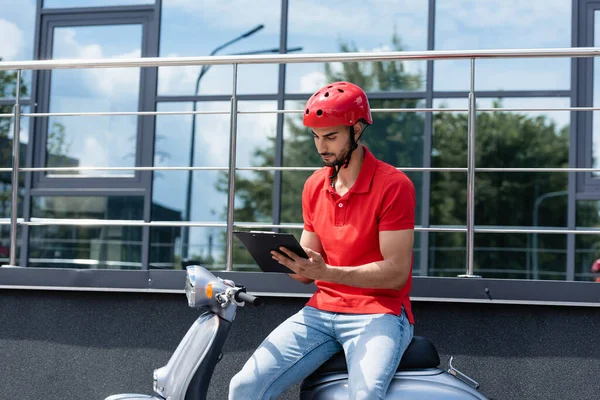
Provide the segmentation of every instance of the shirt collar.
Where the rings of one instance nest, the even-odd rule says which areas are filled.
[[[356,181],[349,192],[356,193],[365,193],[369,191],[376,168],[377,164],[377,160],[374,156],[368,149],[366,146],[362,145],[364,152],[363,162]],[[330,183],[329,177],[333,172],[333,167],[328,167],[329,174],[325,177],[323,185],[323,190],[332,190]]]

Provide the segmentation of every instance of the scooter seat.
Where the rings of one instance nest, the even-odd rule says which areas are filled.
[[[440,363],[439,355],[436,348],[430,340],[421,336],[414,336],[411,342],[407,348],[399,364],[397,371],[429,368],[436,368]],[[347,366],[344,352],[340,351],[319,367],[312,375],[313,376],[325,373],[342,372],[347,372]]]

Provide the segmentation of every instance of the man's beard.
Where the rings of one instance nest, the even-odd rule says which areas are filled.
[[[323,157],[324,156],[333,156],[333,159],[328,160],[322,159],[324,166],[328,167],[332,167],[338,165],[343,165],[350,151],[351,145],[348,143],[347,147],[343,149],[339,156],[334,155],[336,154],[330,153],[325,153],[319,154]]]

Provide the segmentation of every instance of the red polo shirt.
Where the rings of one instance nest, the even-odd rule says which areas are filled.
[[[363,146],[365,152],[363,164],[356,181],[353,186],[344,196],[340,196],[330,185],[328,177],[332,171],[331,167],[325,167],[317,171],[306,180],[302,196],[302,205],[305,230],[316,233],[319,238],[323,248],[325,262],[331,266],[357,266],[383,260],[379,244],[379,231],[414,229],[414,218],[416,197],[413,183],[405,174],[388,164],[376,159],[368,149]],[[361,288],[317,280],[315,282],[317,289],[306,305],[327,311],[349,313],[389,313],[400,315],[403,306],[410,322],[414,324],[409,295],[412,282],[412,263],[408,281],[400,290],[390,289]]]

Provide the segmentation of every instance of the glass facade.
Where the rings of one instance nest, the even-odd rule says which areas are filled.
[[[216,66],[58,70],[23,74],[23,112],[29,112],[34,102],[49,112],[107,112],[156,111],[172,113],[155,117],[121,116],[61,116],[33,119],[24,117],[21,126],[22,165],[37,167],[122,167],[117,171],[48,171],[21,175],[20,215],[27,219],[44,218],[161,222],[160,226],[90,225],[25,226],[19,228],[20,263],[34,267],[137,269],[180,269],[193,261],[217,269],[225,269],[228,172],[231,133],[230,102],[233,80],[231,65]],[[0,0],[4,12],[0,17],[1,59],[164,57],[284,53],[314,53],[570,47],[597,44],[596,10],[584,1],[525,2],[514,0],[431,0],[317,2],[300,0],[213,2],[125,0],[105,2]],[[300,193],[310,171],[272,171],[263,167],[320,167],[311,136],[301,123],[301,110],[309,94],[326,82],[343,79],[358,83],[370,93],[372,109],[405,109],[401,112],[374,112],[374,125],[367,130],[363,141],[377,157],[398,167],[466,168],[470,60],[262,65],[240,65],[238,73],[239,115],[237,123],[236,223],[301,224]],[[489,59],[476,61],[477,120],[476,165],[480,168],[560,168],[576,164],[597,167],[597,131],[593,113],[547,109],[595,104],[596,83],[581,92],[585,76],[595,76],[594,60],[572,62],[569,58],[548,59]],[[583,179],[583,173],[477,171],[475,185],[475,227],[560,229],[595,228],[599,225],[598,191],[582,191],[570,181]],[[474,273],[491,278],[559,280],[592,280],[591,266],[600,256],[598,236],[551,233],[489,233],[475,234]],[[416,225],[427,228],[466,227],[467,174],[463,171],[407,171],[417,190]],[[466,236],[459,232],[416,232],[414,275],[453,276],[466,272]],[[0,171],[0,261],[8,256],[11,174]],[[12,114],[15,91],[15,72],[0,70],[0,114]],[[12,119],[0,118],[0,169],[11,166]],[[256,266],[236,238],[234,242],[234,270],[256,270]],[[154,172],[134,172],[126,167],[162,167]],[[454,111],[410,112],[410,108],[454,109]],[[575,15],[590,14],[580,26],[574,26]],[[281,228],[300,236],[298,227]],[[587,173],[586,183],[592,182],[597,173]],[[194,226],[178,226],[189,220]]]

